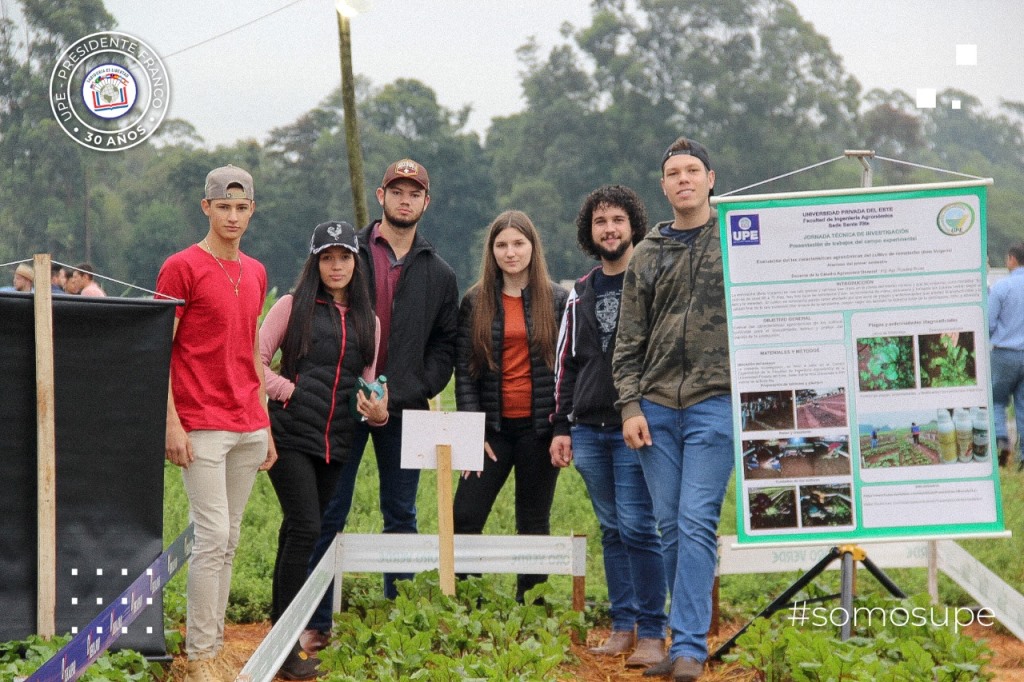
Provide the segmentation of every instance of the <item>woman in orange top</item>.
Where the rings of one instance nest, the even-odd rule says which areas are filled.
[[[495,500],[510,474],[515,470],[515,514],[518,535],[546,535],[550,533],[550,513],[559,469],[551,465],[548,449],[553,435],[550,417],[554,410],[554,353],[557,331],[568,293],[549,279],[538,232],[528,216],[520,211],[502,212],[490,225],[479,278],[462,300],[459,317],[456,364],[456,397],[458,410],[486,413],[484,471],[463,473],[454,501],[454,525],[456,534],[481,534]],[[546,579],[545,575],[519,575],[516,598],[522,602],[525,591]]]

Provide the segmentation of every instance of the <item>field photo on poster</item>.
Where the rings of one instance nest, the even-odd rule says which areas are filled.
[[[793,390],[781,390],[777,391],[743,392],[740,397],[741,421],[741,431],[768,431],[791,430],[795,429],[795,418],[793,410],[794,394]]]
[[[849,476],[851,472],[849,444],[846,436],[834,436],[811,435],[787,438],[743,441],[743,479],[748,480],[803,478],[834,476]]]
[[[847,427],[847,412],[845,387],[839,386],[825,389],[796,389],[796,429],[804,429]]]

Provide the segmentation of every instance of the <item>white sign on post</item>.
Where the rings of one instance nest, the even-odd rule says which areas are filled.
[[[451,469],[465,471],[482,471],[484,460],[484,443],[485,415],[481,412],[451,412],[404,410],[403,414],[401,468],[406,469],[437,469],[436,445],[450,445],[452,453]]]

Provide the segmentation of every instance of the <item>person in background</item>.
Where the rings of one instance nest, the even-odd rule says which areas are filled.
[[[270,469],[277,457],[270,429],[257,325],[267,291],[267,277],[262,263],[240,252],[239,245],[255,209],[252,176],[243,169],[229,165],[209,171],[201,207],[209,222],[208,232],[201,241],[169,257],[159,271],[156,287],[158,295],[185,302],[175,310],[166,427],[166,459],[180,467],[196,536],[187,578],[186,651],[188,660],[185,682],[219,682],[234,679],[236,672],[224,653],[224,620],[230,589],[233,560],[238,543],[242,516],[258,471]]]
[[[419,470],[401,468],[402,432],[402,413],[404,409],[428,410],[428,400],[442,391],[449,382],[453,371],[458,307],[458,288],[454,271],[420,233],[418,225],[430,203],[430,179],[426,168],[412,159],[401,159],[388,166],[376,194],[383,216],[358,232],[360,268],[366,273],[372,301],[382,329],[377,351],[377,371],[387,377],[390,388],[388,404],[389,422],[377,428],[361,422],[355,432],[351,459],[343,466],[338,485],[321,522],[321,534],[311,559],[311,568],[324,555],[337,533],[345,527],[355,488],[356,478],[367,440],[372,438],[379,476],[379,499],[384,533],[416,533]],[[304,650],[314,652],[325,645],[331,625],[332,591],[327,592],[300,638]],[[384,574],[384,595],[391,599],[397,595],[394,581],[409,574]]]
[[[64,266],[62,269],[64,283],[63,287],[66,294],[78,295],[81,292],[75,288],[76,282],[73,277],[76,270],[71,266]]]
[[[667,619],[665,610],[667,588],[661,543],[651,499],[636,450],[628,448],[623,440],[621,419],[615,407],[617,395],[612,378],[612,362],[624,274],[635,244],[642,239],[648,226],[644,204],[632,189],[618,185],[595,189],[586,199],[576,220],[578,245],[586,254],[600,260],[600,265],[576,282],[567,302],[557,341],[554,437],[550,448],[551,464],[564,468],[573,460],[587,488],[602,531],[602,545],[612,624],[611,636],[591,653],[615,656],[632,653],[626,661],[626,667],[648,667],[663,661]]]
[[[65,293],[64,288],[66,281],[64,270],[61,266],[51,261],[51,293]]]
[[[708,202],[716,179],[705,147],[681,136],[668,147],[661,159],[661,188],[673,211],[673,220],[656,224],[635,248],[625,275],[613,363],[613,372],[626,445],[638,450],[662,537],[671,602],[669,614],[672,642],[667,659],[644,672],[649,676],[665,674],[677,682],[692,682],[701,676],[708,653],[707,635],[711,619],[712,588],[717,562],[717,531],[724,495],[734,462],[734,449],[729,356],[725,309],[723,265],[718,221]]]
[[[1005,466],[1013,449],[1017,450],[1018,470],[1024,469],[1024,241],[1009,247],[1006,257],[1006,265],[1010,274],[993,285],[989,293],[989,335],[992,346],[991,355],[992,386],[994,421],[1000,465]],[[1017,444],[1015,449],[1010,441],[1007,426],[1007,411],[1012,401],[1015,413]]]
[[[292,293],[282,296],[268,312],[260,329],[260,351],[267,383],[270,416],[278,460],[268,473],[283,511],[273,578],[271,620],[275,624],[306,581],[308,564],[320,532],[321,517],[334,492],[344,462],[349,459],[354,432],[359,421],[348,409],[355,394],[358,412],[373,427],[381,427],[388,421],[387,396],[369,398],[357,389],[360,376],[368,383],[373,382],[380,324],[373,312],[363,272],[358,263],[358,237],[349,222],[330,221],[318,225],[312,234],[308,256]],[[287,680],[310,680],[318,675],[319,660],[295,645],[276,675]],[[279,373],[270,367],[277,350],[282,352]]]
[[[522,535],[549,535],[550,515],[559,469],[551,464],[549,450],[552,433],[550,418],[554,410],[554,367],[557,326],[566,304],[567,292],[549,279],[539,235],[527,214],[511,209],[502,213],[489,225],[479,278],[463,298],[459,312],[455,391],[458,411],[485,412],[485,452],[483,472],[463,472],[453,504],[454,529],[457,534],[481,534],[499,492],[514,469],[516,531]],[[546,579],[543,574],[518,575],[516,597],[521,602],[527,590]]]
[[[84,262],[79,264],[73,269],[73,273],[68,281],[69,285],[69,293],[75,293],[89,297],[105,297],[106,293],[103,290],[94,280],[93,275],[95,271],[93,267],[90,263]]]
[[[27,293],[33,291],[34,273],[33,267],[27,263],[20,263],[16,267],[11,286],[3,287],[0,291],[13,292],[23,292]]]

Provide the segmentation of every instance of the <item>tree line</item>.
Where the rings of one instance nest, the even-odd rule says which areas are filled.
[[[694,0],[593,0],[589,26],[563,28],[562,41],[545,54],[531,41],[518,50],[526,105],[522,112],[493,119],[483,138],[466,128],[469,109],[451,110],[438,104],[435,91],[422,82],[404,78],[378,87],[364,78],[357,81],[357,106],[367,180],[364,188],[373,217],[378,176],[389,162],[409,155],[431,170],[432,202],[421,224],[423,232],[455,269],[462,290],[476,280],[483,229],[505,207],[525,210],[540,228],[553,277],[574,278],[591,266],[575,244],[575,215],[586,193],[604,183],[623,183],[635,188],[654,219],[670,217],[658,185],[660,154],[680,133],[705,142],[711,151],[720,194],[832,158],[849,148],[872,149],[883,156],[995,179],[988,195],[989,262],[1000,266],[1007,246],[1020,238],[1014,222],[1024,211],[1024,102],[1004,102],[992,112],[969,93],[951,89],[940,93],[936,109],[919,109],[906,92],[875,90],[865,93],[824,36],[817,33],[789,0],[711,3]],[[62,262],[92,261],[99,272],[149,289],[165,256],[202,237],[207,223],[199,210],[202,180],[208,170],[229,161],[248,168],[258,181],[258,209],[243,248],[266,265],[272,286],[287,290],[299,270],[313,226],[326,219],[353,219],[340,91],[286,126],[272,130],[264,142],[246,140],[210,149],[186,120],[168,120],[149,142],[113,155],[85,149],[63,134],[52,117],[46,92],[51,68],[64,46],[85,35],[115,27],[101,1],[20,0],[22,22],[0,19],[0,263],[47,251]],[[777,181],[757,190],[769,192],[858,186],[861,167],[847,160]],[[875,186],[952,179],[927,169],[875,161]]]

